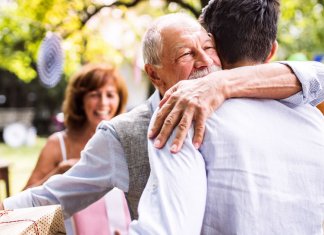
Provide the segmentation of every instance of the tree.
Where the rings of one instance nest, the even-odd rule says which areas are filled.
[[[281,16],[279,27],[279,42],[282,49],[281,51],[282,55],[280,59],[284,59],[291,54],[295,52],[302,52],[308,56],[308,59],[312,59],[314,54],[320,53],[324,54],[324,43],[323,45],[324,37],[324,9],[323,11],[324,4],[324,0],[286,0],[282,1]]]
[[[148,12],[149,1],[142,1],[138,0],[128,1],[114,1],[110,4],[102,4],[89,0],[38,0],[30,1],[18,0],[16,1],[9,1],[1,8],[0,12],[2,16],[0,20],[0,38],[1,42],[0,49],[0,66],[15,74],[22,80],[28,82],[37,77],[36,69],[37,53],[39,46],[47,31],[53,31],[57,32],[64,38],[64,42],[63,46],[70,52],[66,54],[65,63],[65,74],[70,75],[80,63],[95,59],[100,60],[110,58],[116,58],[114,63],[118,63],[124,55],[122,50],[107,44],[103,38],[98,36],[98,29],[91,28],[86,25],[95,18],[105,9],[119,9],[123,19],[127,21],[127,9],[132,8],[136,8],[141,13]],[[160,15],[169,12],[168,7],[171,4],[177,4],[180,6],[173,9],[176,11],[183,7],[189,9],[196,16],[200,11],[200,5],[195,1],[166,0],[161,9],[155,9],[149,12],[154,15]],[[132,22],[128,22],[131,28],[135,31],[136,43],[139,42],[144,29],[136,29]],[[101,53],[108,50],[108,54]],[[132,59],[128,55],[125,58]]]
[[[89,61],[104,61],[120,65],[124,63],[137,65],[140,54],[140,42],[143,34],[149,23],[155,18],[166,13],[184,11],[198,18],[202,8],[208,4],[208,0],[110,0],[35,0],[31,1],[21,0],[0,0],[0,79],[14,79],[15,75],[20,81],[19,85],[27,84],[30,92],[38,96],[34,104],[41,120],[41,113],[46,113],[50,116],[59,110],[63,97],[64,88],[69,77],[80,65]],[[280,45],[277,60],[285,59],[294,52],[304,52],[311,60],[314,54],[324,53],[324,19],[323,14],[324,0],[281,0],[281,6],[282,13],[279,23],[278,40]],[[38,50],[42,40],[49,30],[58,33],[63,39],[62,45],[65,52],[64,69],[64,78],[55,88],[47,90],[41,87],[38,82],[36,68]],[[49,123],[44,123],[45,128]]]
[[[0,22],[0,67],[14,73],[22,80],[28,82],[37,77],[36,69],[37,53],[39,46],[47,31],[54,31],[60,34],[64,39],[63,46],[66,51],[65,64],[65,75],[69,75],[81,64],[87,61],[100,60],[114,60],[110,62],[118,64],[126,58],[131,64],[137,54],[130,51],[139,47],[140,39],[147,24],[140,22],[142,18],[146,18],[149,24],[151,19],[162,14],[179,11],[184,9],[196,17],[200,14],[202,7],[207,4],[209,0],[158,0],[154,1],[144,0],[116,0],[106,4],[101,0],[36,0],[32,1],[18,0],[7,0],[6,6],[0,8],[1,17]],[[282,15],[279,26],[279,40],[281,48],[278,58],[284,59],[293,52],[304,52],[311,58],[313,54],[323,52],[324,27],[323,14],[323,0],[282,0]],[[108,24],[104,17],[117,21],[125,28],[121,40],[126,35],[133,38],[133,43],[123,48],[118,47],[103,37],[100,27],[92,27],[97,22]],[[119,18],[114,16],[118,12]]]

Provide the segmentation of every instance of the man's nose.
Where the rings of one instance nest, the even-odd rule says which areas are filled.
[[[205,67],[211,66],[213,63],[213,61],[211,57],[203,50],[201,50],[197,55],[196,63],[195,64],[196,68]]]

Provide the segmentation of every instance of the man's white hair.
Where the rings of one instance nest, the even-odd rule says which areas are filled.
[[[175,14],[170,14],[160,17],[152,23],[152,24],[147,30],[143,38],[142,45],[144,64],[150,64],[158,66],[161,62],[161,56],[163,47],[163,43],[161,33],[165,29],[171,27],[197,27],[201,27],[197,20],[193,18],[187,14],[183,13],[173,13]]]

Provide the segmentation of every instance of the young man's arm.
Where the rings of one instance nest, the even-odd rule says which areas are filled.
[[[213,73],[201,79],[182,81],[171,88],[165,95],[160,104],[161,108],[157,116],[156,120],[149,133],[150,138],[157,137],[154,143],[155,147],[159,148],[163,147],[173,129],[177,126],[179,126],[170,151],[174,153],[179,151],[192,121],[195,121],[194,127],[195,131],[193,142],[197,149],[202,142],[205,128],[205,122],[209,115],[221,105],[228,98],[240,97],[261,98],[282,99],[290,97],[282,101],[290,105],[298,105],[304,103],[311,103],[314,105],[324,99],[324,93],[322,88],[324,85],[324,64],[313,62],[282,62],[284,63],[271,63],[254,66],[242,67],[230,70],[225,70]],[[289,66],[282,64],[287,63]],[[297,93],[302,90],[303,92]]]

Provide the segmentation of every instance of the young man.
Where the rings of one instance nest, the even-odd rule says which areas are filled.
[[[192,130],[185,140],[184,148],[175,156],[168,153],[172,145],[171,139],[160,152],[153,147],[153,143],[149,141],[150,159],[152,172],[139,207],[139,221],[132,224],[134,230],[149,228],[160,235],[159,229],[169,225],[169,234],[199,234],[202,220],[202,234],[322,234],[324,196],[324,176],[322,172],[324,165],[324,120],[322,114],[314,107],[307,105],[291,108],[280,102],[272,100],[240,99],[229,99],[207,120],[205,137],[199,151],[195,151],[191,141]],[[268,62],[276,51],[277,20],[279,9],[279,2],[274,0],[270,1],[234,0],[224,1],[216,0],[210,2],[203,15],[203,19],[207,28],[214,36],[220,59],[225,69]],[[200,216],[201,206],[206,198],[203,188],[206,184],[205,175],[207,174],[207,198],[204,216]],[[150,226],[151,221],[167,225]],[[201,202],[196,207],[192,207],[195,201]],[[206,166],[206,172],[202,168],[204,159]],[[151,220],[144,218],[149,213]]]

